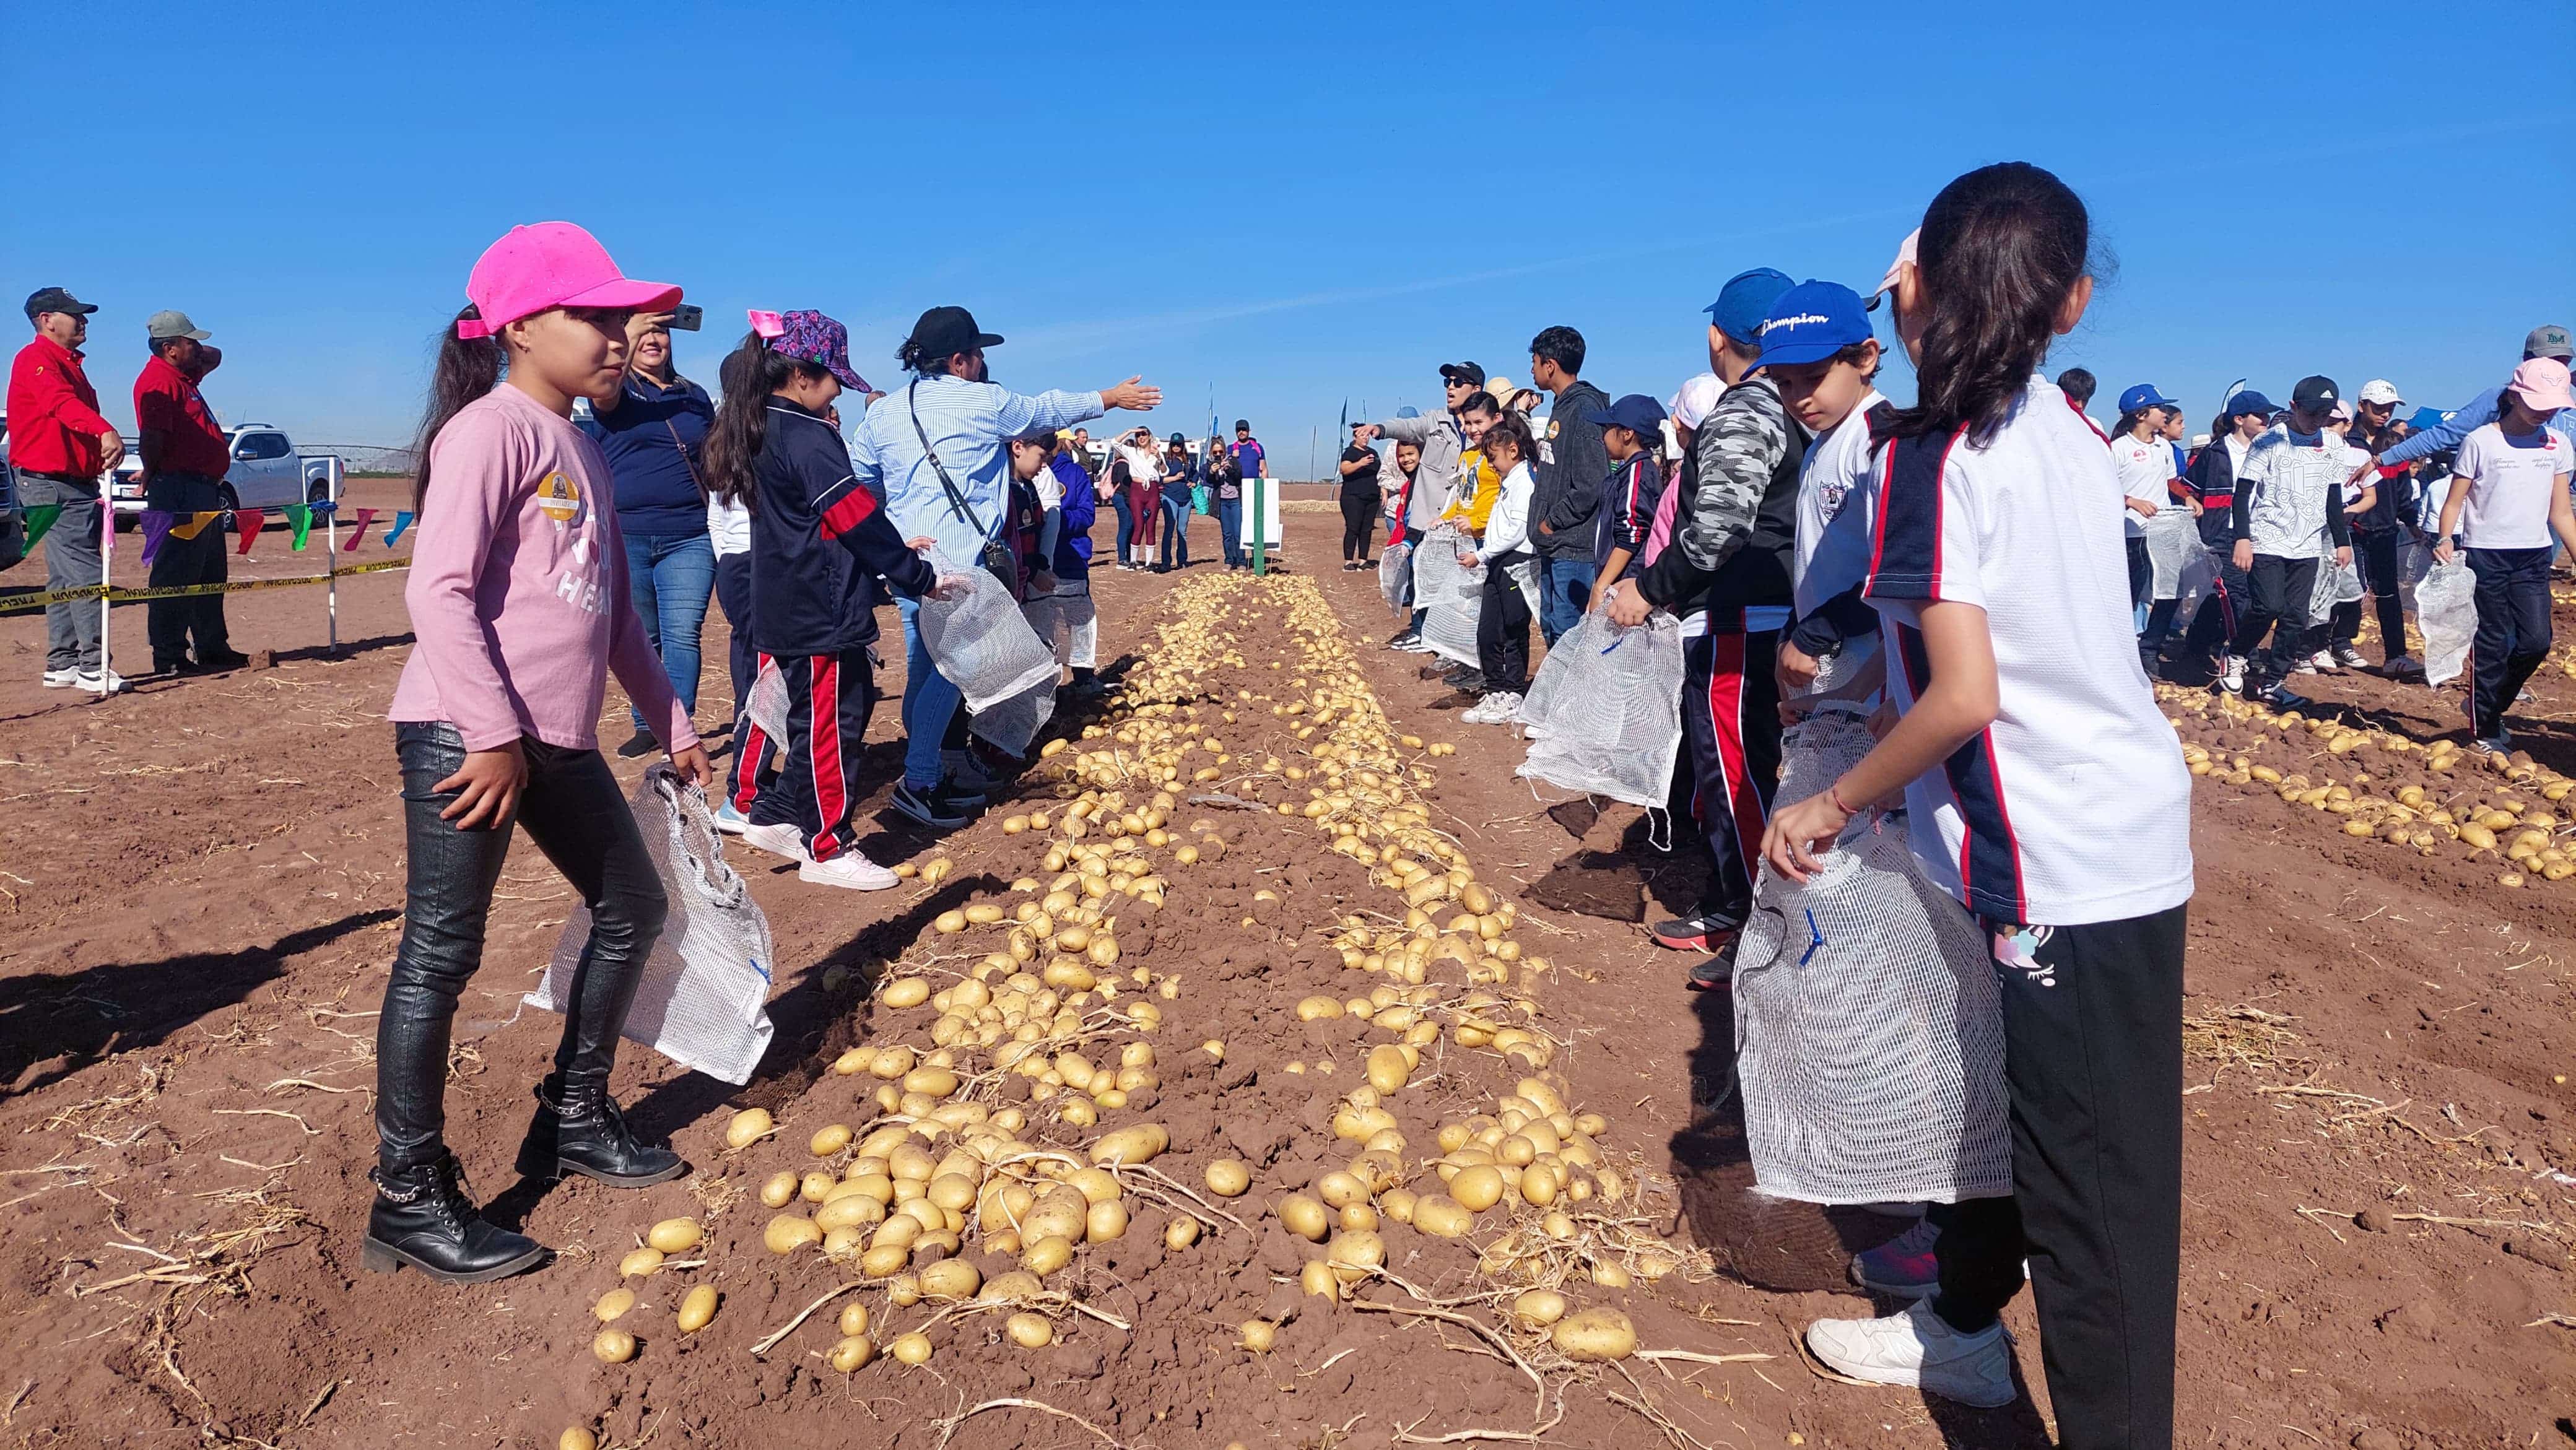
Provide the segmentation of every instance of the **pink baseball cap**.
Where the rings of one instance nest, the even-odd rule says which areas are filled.
[[[626,279],[602,246],[586,229],[570,222],[554,221],[517,226],[486,249],[473,268],[465,290],[481,316],[456,323],[459,338],[489,337],[508,324],[555,306],[652,311],[666,309],[680,300],[683,290],[676,285]]]
[[[2524,360],[2514,372],[2507,389],[2519,397],[2526,407],[2536,410],[2546,410],[2576,407],[2576,391],[2571,391],[2571,377],[2568,363],[2554,358],[2538,357]]]

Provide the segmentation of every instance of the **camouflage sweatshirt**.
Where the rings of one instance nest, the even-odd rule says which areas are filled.
[[[1791,602],[1790,563],[1794,553],[1797,476],[1804,452],[1802,435],[1789,417],[1775,384],[1757,375],[1730,387],[1697,429],[1690,472],[1694,485],[1677,517],[1674,543],[1638,576],[1638,587],[1650,604],[1685,613],[1705,597],[1716,606],[1784,604]]]

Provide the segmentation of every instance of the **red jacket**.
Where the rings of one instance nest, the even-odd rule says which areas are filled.
[[[40,333],[15,355],[6,394],[12,467],[23,471],[94,479],[104,468],[104,450],[99,437],[114,430],[98,411],[98,396],[85,374],[82,354],[66,348]]]
[[[157,472],[192,474],[220,481],[229,471],[230,449],[226,435],[211,414],[195,383],[157,353],[147,362],[135,382],[133,395],[138,428],[148,446],[144,463]]]

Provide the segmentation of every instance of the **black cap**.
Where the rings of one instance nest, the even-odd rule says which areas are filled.
[[[1481,389],[1488,379],[1481,365],[1471,361],[1441,365],[1439,372],[1445,381],[1460,381]]]
[[[2300,380],[2293,389],[2292,408],[2307,412],[2329,412],[2340,398],[2339,388],[2332,379],[2319,375],[2311,375]]]
[[[1182,432],[1175,431],[1169,435],[1168,443],[1172,445],[1178,445],[1186,447],[1188,441]]]
[[[971,313],[962,307],[944,306],[929,309],[920,316],[908,339],[917,353],[925,359],[944,359],[955,354],[971,352],[999,345],[1005,340],[1000,336],[982,332]]]
[[[64,288],[57,286],[42,287],[28,296],[25,305],[25,313],[31,323],[43,313],[59,313],[87,315],[100,310],[96,305],[82,303]]]

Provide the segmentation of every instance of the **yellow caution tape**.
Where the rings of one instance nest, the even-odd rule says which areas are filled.
[[[324,575],[236,581],[212,584],[134,588],[111,588],[102,585],[78,587],[40,593],[0,596],[0,615],[30,612],[55,604],[97,600],[104,596],[114,604],[173,598],[328,584],[336,579],[406,568],[411,560],[407,557],[342,568]]]

